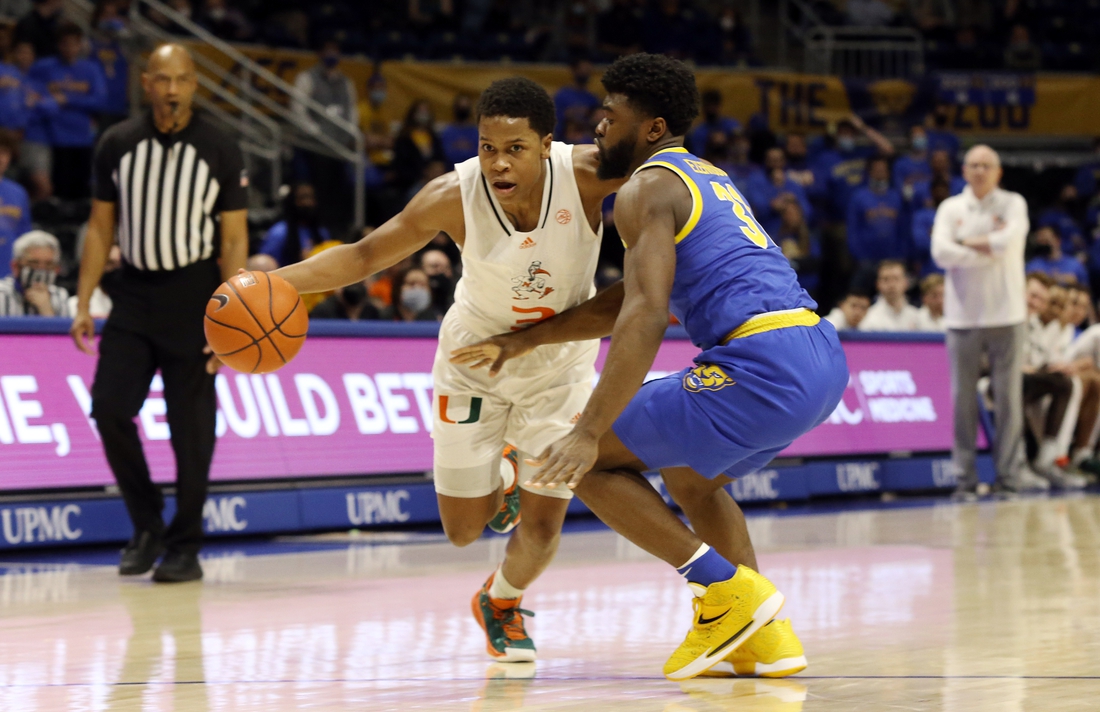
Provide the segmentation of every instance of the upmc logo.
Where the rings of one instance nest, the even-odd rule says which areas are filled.
[[[81,510],[77,504],[50,506],[3,508],[0,512],[4,537],[9,544],[17,544],[54,541],[59,542],[78,540],[83,533],[81,529],[76,527],[72,521],[73,517],[79,518]]]
[[[238,496],[208,499],[204,505],[203,514],[207,531],[211,533],[220,532],[239,532],[245,530],[249,522],[241,516],[240,510],[246,509],[247,504],[244,497]]]
[[[409,490],[402,490],[350,492],[346,494],[346,500],[348,519],[354,525],[393,523],[401,523],[409,520],[410,514],[403,510],[403,503],[410,498]]]

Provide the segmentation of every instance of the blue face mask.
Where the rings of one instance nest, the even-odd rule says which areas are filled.
[[[322,62],[325,67],[330,69],[335,67],[339,62],[341,58],[337,55],[323,55],[321,59]]]
[[[922,153],[928,149],[928,140],[926,136],[922,135],[919,135],[912,138],[911,142],[911,146],[914,152]]]
[[[842,136],[837,138],[837,146],[840,151],[845,153],[853,151],[855,148],[855,139],[849,136]]]

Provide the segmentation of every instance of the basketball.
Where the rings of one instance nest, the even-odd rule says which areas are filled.
[[[222,284],[211,297],[205,310],[204,329],[208,344],[221,361],[235,370],[248,373],[268,373],[283,367],[295,357],[304,342],[308,327],[308,314],[296,290],[283,278],[263,272],[255,271],[238,274]]]

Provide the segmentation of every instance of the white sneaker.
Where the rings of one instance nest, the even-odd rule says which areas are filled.
[[[1070,490],[1075,490],[1084,489],[1087,485],[1087,480],[1083,477],[1079,475],[1068,473],[1054,465],[1040,475],[1047,480],[1050,486],[1057,489]]]
[[[1051,482],[1038,474],[1028,466],[1025,465],[1019,469],[1017,473],[1015,486],[1017,491],[1022,492],[1028,492],[1049,491],[1051,487]]]

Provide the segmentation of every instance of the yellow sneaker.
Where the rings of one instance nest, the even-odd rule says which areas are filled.
[[[784,598],[770,581],[746,566],[739,566],[735,575],[729,580],[714,583],[707,587],[704,596],[694,599],[695,614],[692,627],[684,641],[664,665],[664,675],[674,681],[690,679],[718,664],[778,614],[784,602]]]
[[[780,620],[776,619],[761,628],[740,647],[731,653],[721,662],[703,674],[707,676],[750,676],[772,678],[780,678],[793,675],[805,669],[808,664],[800,641],[794,632],[789,619]]]

